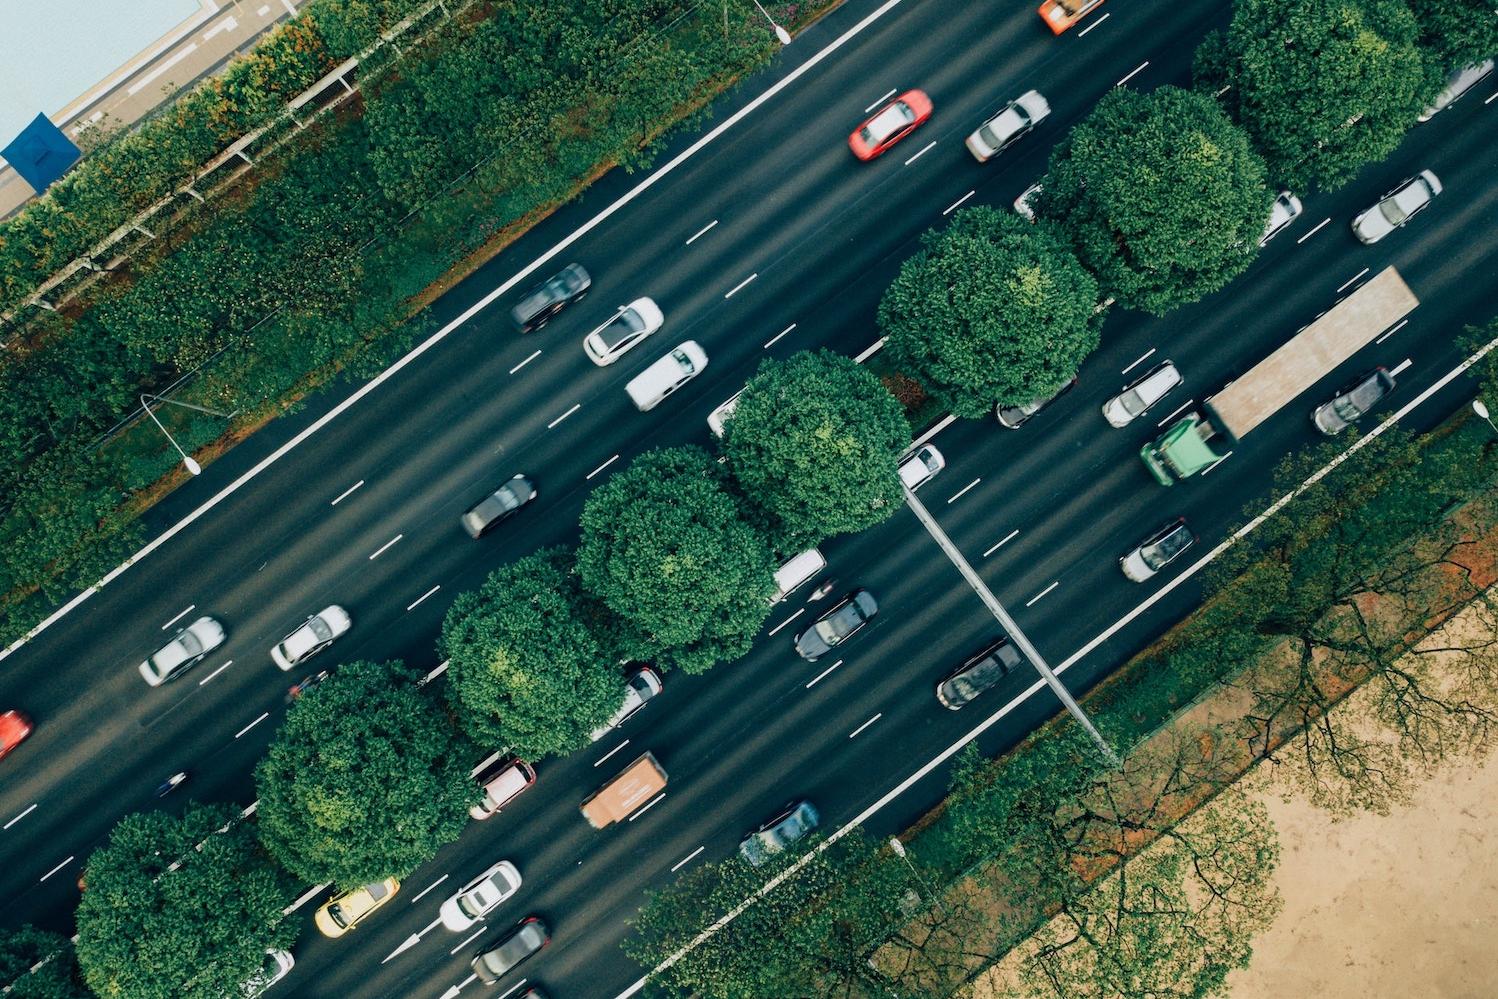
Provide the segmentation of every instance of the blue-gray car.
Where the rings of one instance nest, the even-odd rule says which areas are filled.
[[[739,850],[742,859],[751,866],[757,867],[762,865],[775,855],[782,852],[806,836],[818,826],[820,819],[819,813],[809,801],[803,800],[791,804],[780,814],[746,837],[741,843]]]

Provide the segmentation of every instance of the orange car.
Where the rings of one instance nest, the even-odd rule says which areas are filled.
[[[0,758],[2,758],[29,736],[34,728],[28,717],[15,709],[0,713]]]
[[[891,100],[860,126],[849,138],[849,146],[856,157],[864,161],[872,160],[899,142],[931,117],[933,106],[929,97],[922,90],[912,89]]]
[[[1059,35],[1073,27],[1087,14],[1100,5],[1104,0],[1046,0],[1039,8],[1039,14],[1054,34]]]

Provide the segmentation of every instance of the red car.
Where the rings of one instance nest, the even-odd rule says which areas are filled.
[[[873,160],[903,139],[931,117],[933,106],[929,97],[922,90],[914,89],[903,93],[885,105],[854,132],[849,139],[849,145],[855,156],[864,161]]]
[[[1103,0],[1046,0],[1039,8],[1039,14],[1055,35],[1060,35],[1075,25],[1088,13],[1102,4]]]
[[[34,728],[30,719],[19,711],[10,710],[0,713],[0,758],[2,758],[29,736]]]

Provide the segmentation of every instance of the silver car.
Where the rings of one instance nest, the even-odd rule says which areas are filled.
[[[281,670],[288,671],[325,649],[351,628],[351,618],[343,608],[337,605],[331,605],[313,615],[270,650],[272,659]]]
[[[1303,213],[1303,206],[1299,198],[1287,190],[1282,190],[1276,196],[1271,209],[1271,214],[1259,243],[1261,247],[1266,245],[1272,238],[1289,225]]]
[[[522,878],[513,862],[506,860],[495,864],[475,877],[457,893],[445,901],[440,908],[439,916],[444,928],[454,932],[462,932],[467,930],[521,888]]]
[[[1490,58],[1481,62],[1455,70],[1448,78],[1446,87],[1436,96],[1431,105],[1418,116],[1417,121],[1421,123],[1427,122],[1436,114],[1448,108],[1494,71],[1496,61]]]
[[[474,539],[481,538],[538,496],[538,491],[533,481],[522,474],[517,474],[462,515],[461,522],[465,531]]]
[[[1102,406],[1102,413],[1110,425],[1116,428],[1122,428],[1146,412],[1183,381],[1173,362],[1167,360],[1152,369]]]
[[[178,631],[170,641],[140,664],[138,668],[142,677],[150,686],[155,687],[179,676],[221,645],[225,639],[225,631],[221,624],[213,618],[204,616]]]
[[[644,297],[622,307],[608,320],[589,334],[584,340],[584,349],[589,359],[599,366],[610,365],[649,336],[660,329],[663,324],[663,313],[652,299]]]
[[[1185,552],[1197,539],[1188,528],[1184,517],[1180,517],[1161,528],[1120,559],[1120,567],[1124,575],[1132,581],[1141,582],[1148,580]]]
[[[1010,103],[996,115],[987,121],[968,137],[965,144],[972,155],[980,162],[985,162],[1031,131],[1050,114],[1051,109],[1045,98],[1038,91],[1030,90]]]
[[[1442,191],[1441,183],[1432,171],[1425,170],[1415,176],[1407,179],[1384,196],[1377,204],[1356,216],[1352,222],[1352,229],[1357,238],[1366,245],[1375,243],[1405,224],[1430,204]]]
[[[815,807],[808,801],[803,800],[789,804],[782,813],[760,827],[741,841],[739,851],[743,861],[756,868],[805,837],[819,825],[820,817]]]
[[[833,648],[844,643],[866,626],[878,613],[877,601],[867,589],[858,589],[823,614],[814,624],[795,637],[795,649],[806,661],[815,661]]]

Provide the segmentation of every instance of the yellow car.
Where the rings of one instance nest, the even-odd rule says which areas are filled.
[[[336,938],[351,929],[369,915],[390,901],[399,890],[399,882],[392,878],[336,895],[316,911],[314,921],[319,931],[328,937]]]

